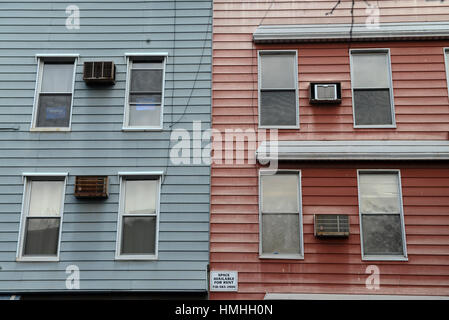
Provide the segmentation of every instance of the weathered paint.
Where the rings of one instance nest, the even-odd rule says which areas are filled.
[[[337,293],[342,294],[449,295],[449,260],[448,205],[449,167],[444,162],[300,162],[280,163],[281,168],[301,169],[304,231],[304,260],[259,259],[258,165],[247,161],[243,164],[225,163],[224,158],[232,154],[232,150],[221,153],[216,152],[225,146],[219,140],[214,142],[214,155],[222,164],[213,163],[211,174],[211,270],[235,270],[239,272],[239,291],[235,293],[211,292],[210,299],[263,299],[266,293]],[[449,128],[449,104],[443,48],[449,46],[449,41],[423,41],[286,44],[253,44],[252,36],[258,25],[279,25],[341,23],[350,23],[350,1],[343,1],[333,15],[325,16],[337,1],[231,1],[214,1],[213,70],[213,102],[212,127],[223,132],[227,128],[258,131],[257,50],[268,49],[276,50],[291,49],[298,51],[298,66],[300,130],[279,130],[279,140],[447,140]],[[408,262],[362,261],[360,244],[357,189],[357,169],[373,169],[386,168],[401,170]],[[350,48],[390,48],[396,120],[397,127],[389,129],[355,129],[353,124],[349,56]],[[380,22],[448,21],[449,16],[449,4],[437,2],[399,1],[381,1]],[[350,214],[351,236],[346,240],[317,240],[313,234],[313,215],[319,213]],[[338,81],[342,83],[342,103],[338,106],[312,106],[309,102],[308,86],[311,81]],[[380,290],[366,289],[366,266],[376,264],[382,273]],[[356,2],[355,23],[364,23],[367,17],[364,2]],[[252,155],[263,139],[251,137],[255,144],[245,143],[245,150],[249,150],[245,160],[253,160]]]
[[[168,159],[169,149],[175,144],[169,140],[172,129],[184,128],[191,131],[193,120],[201,121],[203,131],[210,127],[211,27],[211,1],[177,1],[168,1],[133,2],[113,1],[36,1],[2,1],[0,13],[0,209],[0,293],[66,291],[66,266],[75,265],[80,269],[80,291],[205,291],[207,287],[210,169],[204,161],[197,165],[175,165]],[[67,185],[59,262],[16,262],[16,256],[23,187],[22,172],[69,172]],[[159,257],[157,261],[114,261],[116,245],[119,183],[118,172],[137,172],[164,171],[161,195]],[[122,132],[126,71],[126,56],[127,52],[167,52],[164,122],[164,130],[152,132]],[[77,66],[71,132],[29,132],[36,78],[36,53],[75,53],[80,55]],[[110,191],[108,200],[92,201],[76,199],[73,194],[75,175],[108,175],[110,179]],[[117,82],[111,87],[87,87],[82,79],[83,61],[115,61]],[[80,29],[67,30],[64,24],[68,16],[65,11],[68,5],[77,5],[80,10]]]
[[[227,187],[221,182],[222,176],[216,171],[212,178],[211,253],[211,270],[235,270],[239,272],[239,293],[211,293],[211,299],[262,299],[266,293],[324,293],[357,294],[449,295],[449,261],[447,257],[449,252],[449,200],[449,166],[444,163],[431,164],[427,163],[353,162],[314,163],[313,162],[284,164],[280,168],[301,169],[304,246],[304,260],[259,259],[258,193],[257,168],[232,168],[220,169],[231,179],[239,176],[237,187]],[[357,189],[357,169],[399,169],[401,174],[408,261],[362,261],[361,252]],[[313,214],[348,214],[350,219],[350,237],[346,239],[318,239],[314,237]],[[376,265],[380,271],[380,290],[370,290],[365,285],[368,275],[365,269],[370,265]]]

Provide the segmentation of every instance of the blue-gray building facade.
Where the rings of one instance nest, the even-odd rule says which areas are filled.
[[[0,295],[16,295],[62,293],[96,293],[113,292],[207,294],[207,269],[209,258],[210,161],[211,83],[212,0],[108,1],[61,1],[0,1]],[[100,178],[107,196],[76,196],[76,178]],[[85,69],[88,62],[94,62],[91,80]],[[109,77],[104,84],[100,76]],[[182,139],[184,149],[177,148]]]

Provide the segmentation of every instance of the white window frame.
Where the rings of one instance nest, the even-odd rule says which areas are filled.
[[[445,63],[445,68],[446,78],[448,93],[448,98],[449,96],[449,57],[448,59],[449,51],[449,47],[444,47],[443,50],[444,59]]]
[[[64,212],[64,207],[66,191],[67,179],[68,173],[23,173],[23,181],[24,185],[23,190],[21,216],[19,228],[19,236],[16,253],[16,261],[21,262],[59,262]],[[26,223],[29,212],[31,196],[31,181],[51,181],[58,180],[64,182],[61,200],[61,206],[59,230],[57,250],[56,256],[23,256],[26,227]],[[43,216],[39,218],[56,218],[53,216]]]
[[[352,104],[353,114],[353,128],[397,128],[395,114],[394,95],[392,75],[391,58],[391,53],[389,48],[370,48],[368,49],[349,49],[350,63],[351,85]],[[355,109],[354,89],[371,89],[373,88],[354,87],[354,72],[353,53],[383,53],[387,55],[388,61],[389,84],[390,102],[391,108],[392,124],[378,125],[360,125],[356,124]]]
[[[30,131],[42,132],[50,132],[71,131],[74,96],[75,84],[76,73],[76,69],[78,64],[79,54],[36,54],[37,66],[35,89],[31,124]],[[36,127],[37,119],[37,115],[42,82],[43,72],[43,67],[46,62],[59,61],[57,60],[66,61],[73,61],[74,68],[73,69],[71,101],[69,120],[69,127]]]
[[[293,169],[280,169],[276,170],[264,169],[260,169],[259,172],[259,184],[258,188],[259,196],[259,256],[260,259],[287,259],[304,260],[304,246],[303,227],[303,223],[302,194],[302,179],[301,170]],[[285,173],[297,174],[299,186],[298,187],[298,200],[299,230],[300,248],[301,252],[297,254],[271,254],[263,253],[262,242],[263,237],[262,214],[262,193],[262,175],[273,175],[280,172]]]
[[[158,260],[159,238],[160,209],[160,203],[163,172],[159,171],[155,172],[118,172],[120,182],[119,197],[119,207],[117,227],[116,247],[115,258],[117,260]],[[155,254],[141,254],[137,255],[133,254],[121,254],[122,230],[123,216],[129,216],[124,214],[124,211],[126,180],[134,178],[132,177],[137,177],[142,178],[142,180],[159,180],[156,201],[156,214],[140,214],[137,216],[156,216],[155,244]],[[134,215],[128,215],[130,216],[136,216]]]
[[[164,123],[163,120],[164,113],[165,95],[165,90],[166,68],[168,53],[164,52],[160,52],[156,53],[125,53],[126,60],[127,64],[126,87],[125,92],[125,101],[123,121],[122,131],[162,131]],[[162,88],[161,99],[161,109],[159,126],[129,126],[129,97],[131,82],[131,77],[132,61],[136,58],[140,59],[145,58],[160,58],[164,61],[162,62],[163,68]]]
[[[403,201],[401,177],[400,169],[357,169],[357,181],[358,197],[359,219],[360,237],[361,253],[363,261],[408,261],[407,248],[405,226],[404,218]],[[401,227],[403,246],[403,255],[365,255],[364,251],[364,247],[362,221],[361,201],[360,182],[360,174],[364,173],[376,173],[380,174],[385,173],[393,173],[397,174],[398,180],[398,192],[400,203],[400,215]]]
[[[298,50],[257,50],[258,58],[258,118],[258,127],[266,129],[300,129],[299,97],[298,72]],[[261,68],[262,66],[261,55],[266,54],[277,54],[281,54],[285,53],[286,54],[290,53],[295,55],[295,62],[294,64],[295,68],[294,72],[295,80],[295,91],[296,113],[296,124],[293,126],[289,125],[283,126],[274,125],[270,126],[261,125],[261,89],[270,90],[270,88],[262,88],[262,75]]]

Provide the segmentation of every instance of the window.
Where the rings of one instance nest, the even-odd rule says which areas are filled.
[[[128,62],[128,77],[124,124],[124,129],[138,129],[142,130],[149,129],[162,129],[163,125],[163,111],[164,93],[165,71],[165,57],[157,56],[141,56],[137,57],[129,57]]]
[[[55,58],[44,57],[40,57],[38,65],[38,74],[35,99],[33,116],[32,129],[39,130],[46,130],[50,131],[56,128],[61,129],[70,129],[72,108],[76,58],[59,57]]]
[[[121,180],[119,223],[119,233],[117,245],[117,259],[157,259],[158,237],[159,194],[160,192],[160,176],[128,176],[124,175]]]
[[[263,258],[302,258],[303,254],[302,245],[302,229],[301,212],[300,189],[300,173],[292,171],[279,171],[275,173],[268,171],[260,171],[260,256]]]
[[[399,172],[395,171],[359,171],[359,206],[361,226],[362,254],[365,259],[377,260],[390,259],[406,259],[406,247],[402,205],[401,189]]]
[[[299,128],[298,94],[297,65],[297,51],[259,51],[259,127],[292,128]]]
[[[22,224],[18,256],[19,260],[30,260],[57,261],[59,253],[59,248],[64,199],[65,193],[65,176],[49,177],[35,177],[26,177],[23,206],[22,219]]]
[[[354,123],[355,127],[395,127],[393,95],[389,55],[389,51],[369,51],[351,50],[351,75],[353,99]]]

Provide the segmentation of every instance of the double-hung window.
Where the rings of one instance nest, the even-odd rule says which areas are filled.
[[[389,50],[351,50],[351,75],[353,103],[354,123],[354,127],[395,127],[394,103],[390,63]]]
[[[125,111],[123,129],[136,130],[161,130],[163,126],[164,87],[165,79],[165,56],[128,56],[128,75]]]
[[[362,250],[362,257],[367,260],[405,260],[407,257],[401,190],[400,175],[398,171],[370,171],[360,170],[358,173],[359,195],[359,204]]]
[[[259,206],[260,210],[260,258],[282,258],[303,259],[303,251],[301,206],[300,171],[279,171],[275,172],[262,170],[260,173],[259,186],[260,202]]]
[[[71,126],[71,120],[75,75],[76,57],[38,57],[38,72],[35,97],[32,125],[32,130],[44,130],[48,131],[57,130],[69,130]]]
[[[161,175],[130,175],[122,174],[121,179],[120,198],[119,213],[117,250],[116,255],[116,259],[128,259],[133,260],[144,259],[157,259],[158,243],[159,203],[160,193]]]
[[[259,126],[266,128],[299,128],[298,80],[297,77],[298,74],[297,51],[259,51]]]
[[[25,177],[25,183],[20,237],[19,242],[18,259],[24,261],[28,260],[37,261],[58,261],[61,229],[65,192],[65,175],[48,177],[46,176],[29,176]]]

